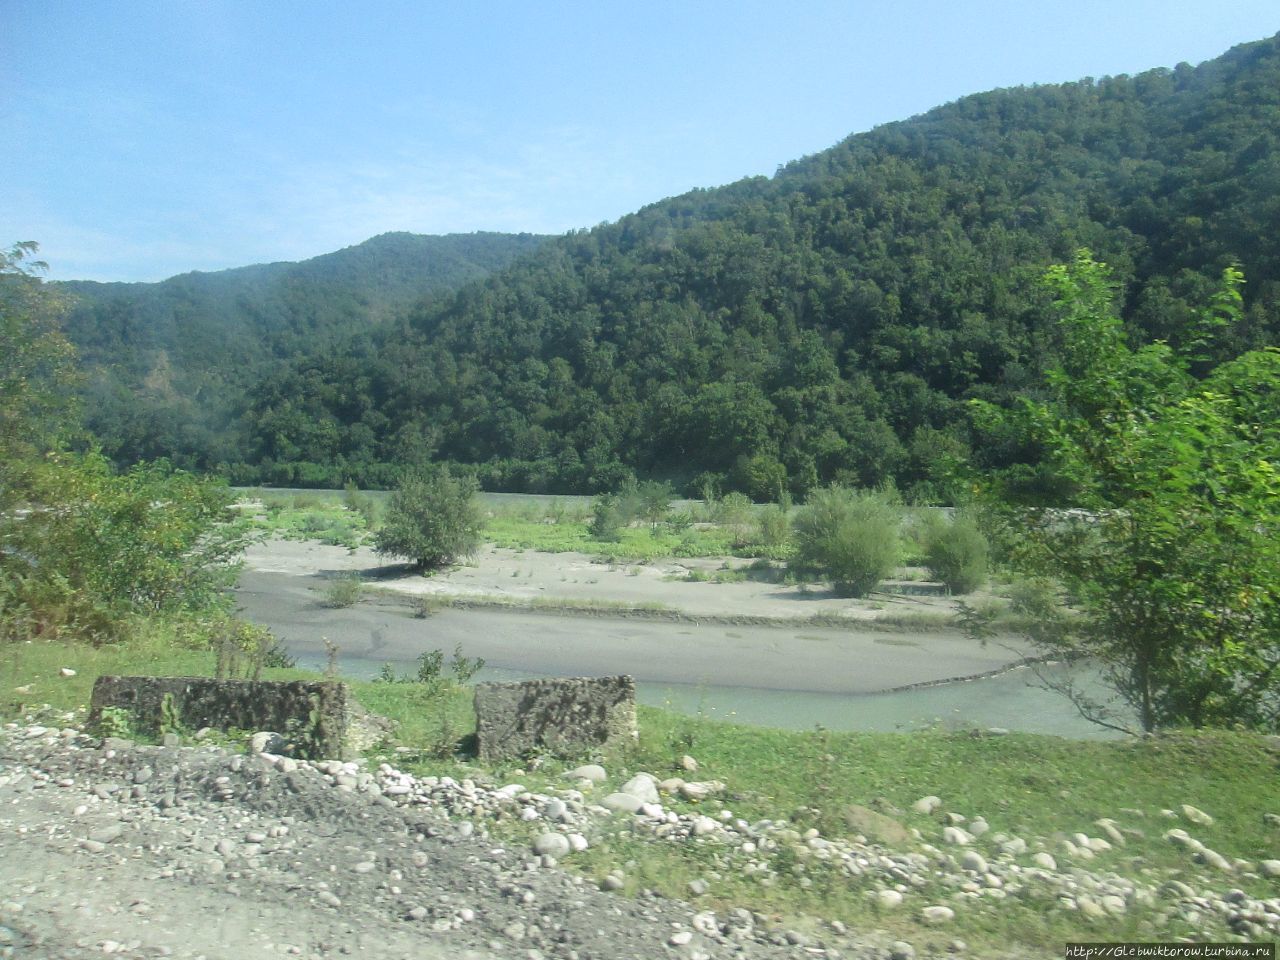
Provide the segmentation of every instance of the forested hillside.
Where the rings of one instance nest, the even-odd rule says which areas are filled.
[[[984,93],[860,135],[764,177],[662,201],[613,223],[552,241],[505,269],[328,348],[300,351],[252,388],[240,424],[246,442],[235,455],[205,453],[242,481],[385,484],[398,462],[429,457],[481,465],[481,479],[492,489],[592,492],[632,472],[696,488],[705,476],[763,497],[834,480],[868,486],[890,479],[921,498],[944,497],[943,468],[949,458],[973,456],[981,463],[1035,460],[1035,452],[987,443],[973,451],[965,401],[976,397],[1003,403],[1033,388],[1055,347],[1052,318],[1036,283],[1045,268],[1085,245],[1114,268],[1125,289],[1124,319],[1142,338],[1180,338],[1193,304],[1206,303],[1224,266],[1237,261],[1246,275],[1246,319],[1234,332],[1234,352],[1277,340],[1280,313],[1280,37],[1235,48],[1216,61],[1128,76]]]
[[[206,468],[243,459],[241,421],[245,391],[290,357],[325,354],[354,333],[367,331],[405,312],[425,296],[453,290],[507,265],[546,239],[540,236],[487,233],[441,236],[388,233],[343,250],[304,261],[256,265],[211,273],[189,273],[158,283],[67,282],[53,285],[71,296],[66,332],[78,348],[87,376],[87,423],[119,462],[166,456],[188,465]]]

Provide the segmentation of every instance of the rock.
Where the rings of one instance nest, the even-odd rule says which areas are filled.
[[[77,670],[63,666],[59,671],[60,676],[66,678],[77,676]]]
[[[95,830],[89,834],[89,840],[104,844],[112,843],[120,838],[123,833],[123,827],[119,824],[111,824]]]
[[[696,802],[702,801],[718,791],[719,784],[707,782],[682,782],[678,789],[679,794],[685,799]]]
[[[1027,849],[1027,845],[1025,840],[1019,837],[1014,837],[1002,842],[999,846],[1000,851],[1006,855],[1015,856],[1025,853]]]
[[[846,823],[854,833],[865,835],[870,841],[888,846],[901,846],[911,842],[911,835],[905,826],[888,816],[860,805],[852,804],[844,807],[842,814]]]
[[[621,889],[624,885],[624,879],[613,874],[610,874],[602,879],[600,883],[600,888],[604,891],[615,891]]]
[[[563,834],[555,832],[547,832],[536,837],[532,845],[535,853],[541,856],[550,856],[558,858],[562,858],[570,852],[571,846],[569,839]]]
[[[932,905],[922,909],[921,914],[921,918],[923,922],[929,925],[938,925],[947,923],[953,920],[955,916],[954,910],[948,907],[940,905]]]
[[[656,778],[646,773],[639,773],[620,788],[620,792],[637,798],[643,803],[659,803],[660,799],[658,791]]]
[[[903,904],[904,897],[899,891],[890,889],[881,890],[876,893],[876,902],[881,909],[891,910],[899,907]]]
[[[629,792],[619,792],[608,795],[601,800],[601,805],[607,809],[616,812],[636,813],[641,807],[644,801]]]
[[[957,826],[948,826],[943,828],[943,840],[947,843],[955,845],[967,845],[972,842],[973,836],[963,829]]]
[[[578,780],[585,780],[594,783],[599,783],[607,780],[607,772],[602,766],[595,764],[589,764],[580,766],[565,774],[566,778]]]
[[[945,813],[945,820],[951,825],[957,826],[966,822],[968,818],[964,815],[953,811],[949,811]]]
[[[1203,849],[1203,844],[1199,841],[1189,836],[1184,830],[1175,828],[1168,831],[1164,834],[1165,839],[1175,844],[1183,847],[1193,852],[1198,852]]]
[[[581,852],[587,850],[589,845],[586,837],[578,833],[569,833],[567,837],[572,852]]]
[[[288,741],[278,733],[267,731],[261,731],[252,735],[249,740],[249,752],[255,754],[266,753],[276,755],[281,755],[289,751]]]
[[[1094,825],[1103,831],[1112,843],[1122,846],[1126,844],[1126,839],[1118,828],[1116,822],[1108,818],[1103,818],[1095,821]]]
[[[893,942],[890,947],[890,960],[915,960],[916,952],[913,946],[908,942],[899,940]]]
[[[920,798],[912,806],[912,810],[923,815],[929,815],[933,813],[941,807],[942,803],[941,799],[936,796],[931,795]]]
[[[985,818],[978,816],[969,825],[969,832],[975,837],[981,836],[988,832],[990,828]]]
[[[1214,823],[1214,819],[1210,815],[1199,809],[1189,804],[1183,804],[1181,807],[1182,814],[1187,820],[1195,824],[1203,826],[1210,826]]]
[[[689,882],[687,886],[691,896],[698,897],[705,895],[708,891],[710,887],[707,881],[701,878],[697,878]]]
[[[1077,907],[1080,914],[1086,919],[1091,921],[1105,918],[1107,915],[1106,910],[1097,902],[1090,897],[1083,895],[1077,898]]]
[[[1047,852],[1042,851],[1034,854],[1032,859],[1035,864],[1046,870],[1057,871],[1057,864],[1055,858]]]
[[[718,829],[719,825],[714,819],[703,815],[698,815],[692,820],[691,831],[694,836],[702,836],[713,833]]]
[[[689,931],[680,931],[675,933],[669,938],[668,943],[673,946],[684,946],[691,942],[693,938],[693,933]]]
[[[680,768],[687,772],[696,772],[698,769],[698,763],[695,758],[686,754],[681,757],[679,763]]]
[[[1116,916],[1123,915],[1127,909],[1126,903],[1124,899],[1116,895],[1105,895],[1100,898],[1099,903],[1104,910],[1109,914]]]
[[[1234,872],[1234,865],[1222,855],[1208,848],[1201,848],[1195,855],[1198,860],[1215,869],[1225,872]]]
[[[988,870],[988,864],[984,857],[976,851],[971,850],[965,852],[961,859],[961,865],[963,869],[979,874],[986,874]]]
[[[1264,824],[1273,827],[1280,827],[1280,814],[1270,813],[1264,813],[1263,818]]]
[[[1269,859],[1261,861],[1259,865],[1259,871],[1264,877],[1273,878],[1280,877],[1280,860]]]
[[[564,801],[556,798],[553,798],[544,805],[542,813],[549,820],[559,822],[567,819],[568,811],[568,807]]]

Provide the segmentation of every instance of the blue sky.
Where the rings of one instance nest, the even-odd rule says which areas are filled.
[[[1208,60],[1234,45],[1280,32],[1280,8],[1274,0],[1218,0],[1214,3],[1077,0],[1072,4],[978,0],[735,2],[416,2],[265,0],[186,2],[0,0],[0,137],[8,167],[0,199],[0,244],[36,239],[55,279],[156,280],[181,272],[315,256],[393,229],[435,234],[486,230],[558,233],[607,221],[668,196],[773,170],[858,132],[993,87],[1072,80]]]

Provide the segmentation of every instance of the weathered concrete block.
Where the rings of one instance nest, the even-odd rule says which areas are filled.
[[[295,744],[294,755],[311,758],[348,758],[367,744],[367,716],[351,697],[346,684],[335,682],[224,680],[210,678],[102,676],[95,682],[88,721],[96,726],[107,706],[129,711],[138,730],[158,734],[163,727],[176,724],[192,731],[205,726],[225,730],[278,732]]]
[[[635,681],[627,675],[601,678],[557,678],[508,683],[482,683],[475,686],[475,702],[478,754],[483,759],[498,759],[542,752],[571,757],[620,738],[634,738],[636,734]]]

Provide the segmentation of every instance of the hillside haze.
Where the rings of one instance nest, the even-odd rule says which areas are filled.
[[[208,273],[193,272],[155,283],[105,283],[73,281],[56,284],[72,299],[66,328],[87,372],[88,424],[120,462],[163,456],[206,469],[234,459],[245,390],[267,376],[286,358],[325,352],[400,315],[424,298],[447,293],[507,265],[548,238],[535,235],[486,233],[429,236],[400,232],[384,234],[343,250],[299,262],[262,264]]]
[[[428,457],[476,465],[490,489],[585,492],[608,488],[629,474],[666,478],[691,491],[708,481],[767,498],[833,481],[869,486],[890,480],[923,499],[946,498],[946,462],[967,456],[988,464],[1026,461],[1034,474],[1036,451],[988,445],[973,451],[965,401],[977,397],[1005,403],[1035,387],[1055,348],[1052,312],[1037,282],[1046,267],[1085,245],[1114,268],[1134,336],[1177,340],[1226,265],[1239,262],[1247,276],[1245,322],[1233,331],[1236,350],[1275,342],[1280,310],[1280,151],[1280,40],[1273,38],[1235,48],[1215,61],[1128,76],[984,93],[860,135],[763,177],[665,200],[607,225],[547,242],[522,259],[378,326],[295,339],[239,402],[234,456],[214,455],[194,440],[186,449],[197,464],[224,464],[238,481],[290,484],[386,483],[399,463]]]

